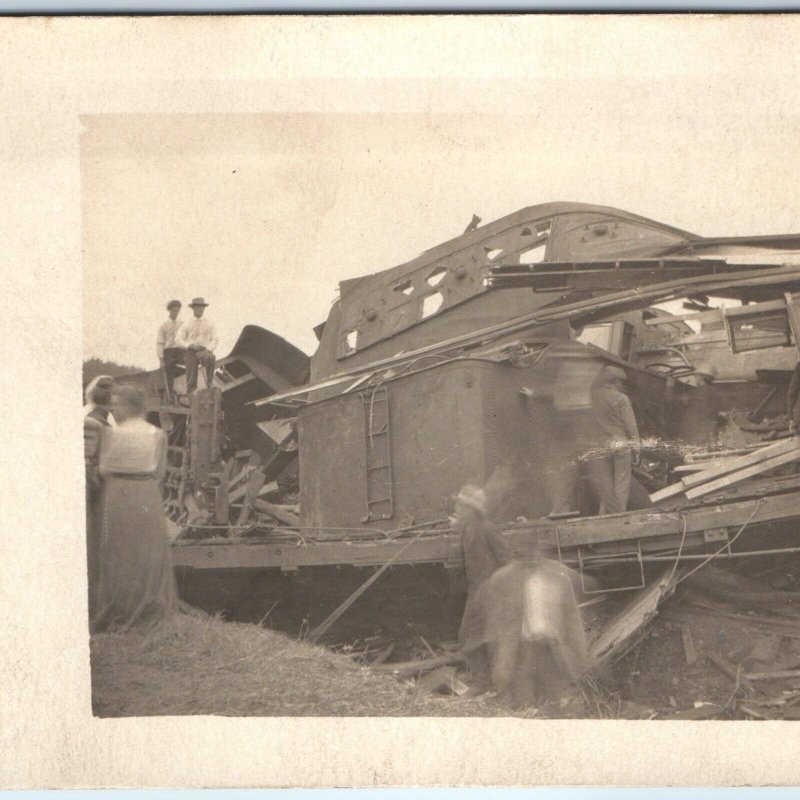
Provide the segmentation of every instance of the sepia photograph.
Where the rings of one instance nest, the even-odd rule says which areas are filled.
[[[523,120],[481,115],[271,115],[85,116],[81,120],[87,541],[93,711],[101,717],[155,714],[521,716],[615,719],[795,719],[800,715],[800,540],[797,337],[800,332],[800,229],[715,227],[675,200],[666,222],[617,208],[533,190],[542,144]],[[469,182],[492,137],[503,142],[502,170],[518,174],[477,191]],[[515,196],[540,202],[509,209]]]
[[[8,558],[0,566],[4,637],[0,784],[9,788],[770,785],[797,782],[800,705],[800,215],[797,19],[782,15],[309,16],[0,20],[7,70],[0,93],[8,110],[0,138],[5,181],[10,421],[5,453]]]

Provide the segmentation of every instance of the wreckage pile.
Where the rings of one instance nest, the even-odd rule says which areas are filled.
[[[800,460],[800,439],[793,436],[766,446],[760,443],[737,450],[711,452],[692,458],[687,458],[687,463],[673,470],[689,473],[680,480],[650,495],[650,501],[666,509],[689,500],[694,500],[723,490],[735,484],[763,475]]]
[[[362,605],[357,624],[347,632],[338,627],[325,638],[326,646],[306,642],[307,626],[280,633],[255,624],[232,623],[206,614],[180,615],[152,629],[92,637],[93,709],[101,716],[208,713],[242,715],[429,715],[658,719],[800,719],[800,562],[777,556],[762,556],[729,565],[666,569],[638,593],[601,593],[584,602],[582,610],[595,666],[582,685],[552,708],[510,708],[492,693],[472,697],[462,655],[455,640],[455,625],[438,629],[413,621],[408,607],[396,604]]]
[[[584,603],[583,613],[591,643],[592,668],[581,686],[563,698],[559,706],[538,712],[548,716],[650,719],[800,719],[800,590],[800,565],[773,558],[750,561],[747,566],[728,570],[708,564],[699,569],[669,569],[632,599],[615,600],[612,595],[600,595]],[[461,698],[470,695],[467,675],[463,670],[464,660],[456,642],[429,642],[421,635],[411,642],[376,636],[339,648],[354,655],[375,673],[388,674],[424,693],[434,692]],[[500,707],[497,698],[490,694],[485,701]],[[505,707],[504,713],[521,711]]]

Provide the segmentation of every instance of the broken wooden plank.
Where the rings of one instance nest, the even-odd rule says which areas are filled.
[[[620,658],[634,646],[643,636],[647,626],[657,614],[658,607],[664,598],[670,595],[674,589],[678,573],[669,568],[663,572],[661,576],[649,586],[642,590],[613,618],[609,621],[595,641],[591,643],[589,650],[591,660],[594,667],[602,669]]]
[[[266,484],[260,489],[258,493],[258,498],[268,494],[278,492],[280,487],[276,481],[272,481]]]
[[[732,459],[714,459],[698,462],[693,462],[687,463],[673,467],[673,472],[680,473],[695,473],[712,468],[716,469],[726,467]]]
[[[709,469],[698,474],[687,477],[681,481],[687,489],[720,477],[724,474],[736,472],[748,467],[754,466],[771,459],[789,453],[797,453],[800,458],[800,443],[797,438],[792,437],[758,449],[745,455],[734,458],[728,464],[716,469]]]
[[[800,441],[794,436],[771,445],[763,446],[744,455],[732,459],[721,467],[705,469],[678,482],[649,495],[651,502],[656,503],[673,496],[686,492],[687,497],[701,496],[691,494],[691,488],[720,478],[724,474],[735,473],[741,476],[738,480],[757,474],[764,470],[757,470],[744,476],[738,471],[758,464],[774,457],[789,453],[796,453],[796,457],[800,459]],[[723,483],[718,488],[727,485]]]
[[[740,456],[762,448],[765,446],[764,442],[760,441],[734,449],[706,451],[699,453],[695,452],[686,454],[684,459],[686,463],[708,463],[709,460],[724,459],[735,456]]]
[[[748,468],[739,470],[686,491],[687,498],[693,499],[727,487],[748,478],[800,459],[800,447],[791,451],[763,461]]]
[[[272,516],[279,521],[287,525],[296,527],[299,523],[299,517],[290,511],[286,507],[270,503],[255,497],[253,501],[253,506],[257,509],[266,513]]]
[[[754,687],[746,677],[740,667],[736,667],[729,662],[721,655],[710,652],[706,654],[707,658],[725,674],[736,684],[750,692],[754,692]]]
[[[259,469],[254,469],[249,479],[243,505],[237,521],[238,526],[244,525],[247,521],[251,512],[259,490],[263,485],[266,479],[263,472]]]
[[[370,669],[375,672],[392,674],[401,677],[405,677],[432,670],[439,667],[457,663],[465,659],[463,653],[459,652],[456,652],[434,658],[387,664],[383,664]]]
[[[649,495],[650,503],[657,504],[663,500],[664,500],[680,494],[684,492],[685,487],[682,481],[677,481],[679,482],[670,485]]]
[[[800,677],[800,670],[780,670],[782,671],[766,672],[749,672],[744,674],[744,677],[750,680],[775,680]]]

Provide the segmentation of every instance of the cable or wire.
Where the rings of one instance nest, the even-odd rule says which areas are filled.
[[[682,522],[683,528],[681,539],[677,555],[671,571],[667,585],[671,584],[678,566],[683,550],[687,529],[687,521],[685,515],[681,513],[680,517]]]
[[[723,544],[715,553],[709,554],[709,557],[694,568],[679,578],[678,585],[707,564],[727,548],[729,550],[755,516],[756,512],[763,502],[764,498],[760,498],[756,503],[750,515],[737,532],[734,537]]]

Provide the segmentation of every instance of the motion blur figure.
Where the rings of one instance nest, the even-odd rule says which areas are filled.
[[[544,544],[538,544],[531,559],[513,561],[493,574],[478,590],[469,616],[462,625],[462,647],[469,662],[488,662],[491,685],[503,702],[515,707],[535,706],[539,708],[558,703],[568,690],[578,682],[588,666],[586,637],[576,596],[577,573],[558,562]]]
[[[460,534],[464,555],[468,592],[460,633],[460,639],[466,625],[474,625],[473,607],[478,590],[492,574],[510,561],[510,553],[506,542],[499,530],[487,517],[487,497],[483,490],[473,485],[465,485],[454,499],[454,514],[451,520],[453,530]],[[475,690],[480,691],[489,687],[488,665],[483,658],[475,658],[470,663],[470,676]]]
[[[718,442],[721,424],[725,418],[722,412],[722,399],[713,384],[716,377],[716,369],[711,364],[700,364],[695,367],[695,388],[685,395],[685,404],[677,430],[677,438],[684,445],[699,447],[713,446]]]
[[[620,367],[606,366],[600,372],[592,392],[594,411],[596,450],[586,458],[588,479],[599,502],[599,515],[626,512],[631,489],[632,465],[637,460],[640,443],[637,424],[630,400],[622,389],[627,374]]]
[[[99,457],[105,429],[109,430],[116,422],[111,412],[113,377],[102,375],[95,378],[87,387],[85,393],[84,420],[84,437],[86,521],[87,576],[90,589],[89,594],[90,615],[93,611],[93,593],[90,588],[96,584],[98,565],[99,529],[100,522],[97,510],[102,482],[99,471]]]
[[[145,397],[138,388],[122,385],[114,391],[114,404],[119,426],[103,435],[99,460],[99,470],[103,483],[99,506],[99,539],[96,586],[89,586],[93,590],[91,631],[122,630],[143,622],[153,622],[177,610],[178,602],[159,483],[165,476],[167,444],[164,432],[145,421]]]

